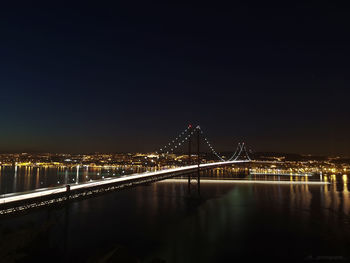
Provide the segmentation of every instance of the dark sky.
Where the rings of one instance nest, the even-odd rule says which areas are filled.
[[[113,4],[105,4],[101,1],[81,2],[48,1],[34,5],[26,2],[0,8],[0,82],[1,102],[0,151],[52,151],[56,152],[129,151],[154,151],[184,129],[188,123],[199,124],[219,151],[233,149],[238,141],[244,141],[257,151],[274,151],[319,154],[333,154],[350,155],[349,93],[350,43],[350,13],[348,7],[339,5],[336,1],[303,1],[309,3],[269,5],[264,1],[244,1],[225,6],[216,2],[188,4],[143,1],[142,4],[131,1],[117,1]],[[130,2],[130,5],[119,5],[118,2]]]

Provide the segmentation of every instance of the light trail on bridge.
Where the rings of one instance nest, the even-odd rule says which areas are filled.
[[[135,174],[128,176],[117,178],[107,178],[100,180],[81,184],[71,185],[70,189],[72,191],[81,189],[85,189],[117,183],[127,183],[134,180],[141,179],[154,176],[170,174],[178,172],[185,172],[193,170],[195,171],[198,168],[198,165],[192,165],[188,166],[162,170],[154,172],[148,172],[139,174]],[[20,193],[13,193],[5,195],[4,197],[0,199],[0,204],[7,204],[13,202],[21,201],[25,200],[30,199],[62,193],[66,192],[66,186],[60,186],[60,187],[40,189],[37,189],[33,191]],[[199,166],[201,168],[208,168],[218,166],[223,166],[238,163],[246,163],[251,161],[245,160],[237,160],[233,161],[229,161],[201,164]]]

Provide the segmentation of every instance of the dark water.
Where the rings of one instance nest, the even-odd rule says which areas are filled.
[[[184,181],[170,180],[133,188],[71,203],[69,206],[43,209],[23,215],[1,219],[0,260],[5,262],[15,258],[19,262],[41,261],[62,262],[97,262],[102,259],[112,259],[104,262],[162,262],[155,259],[161,259],[167,262],[249,262],[253,261],[282,262],[344,261],[350,258],[350,195],[346,176],[329,177],[331,185],[299,185],[251,184],[220,182],[202,182],[201,187],[201,199],[194,194],[188,199],[187,185]]]

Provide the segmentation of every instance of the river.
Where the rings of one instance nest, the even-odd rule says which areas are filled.
[[[200,197],[194,187],[189,197],[186,180],[171,179],[147,185],[140,186],[70,203],[69,205],[46,208],[0,219],[0,258],[3,262],[14,260],[21,262],[39,261],[63,262],[130,262],[250,262],[251,260],[273,262],[291,262],[328,260],[343,261],[350,259],[350,200],[348,175],[329,176],[330,185],[268,184],[233,182],[218,180],[202,180]]]

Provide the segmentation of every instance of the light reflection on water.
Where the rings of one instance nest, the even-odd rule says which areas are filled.
[[[28,257],[37,255],[54,258],[59,256],[74,262],[82,262],[95,257],[102,257],[117,247],[119,251],[125,249],[130,257],[147,261],[158,257],[170,262],[220,262],[231,261],[244,262],[250,259],[265,259],[276,262],[299,262],[310,256],[340,256],[349,257],[350,215],[350,202],[348,176],[340,175],[326,175],[331,184],[323,185],[238,184],[219,181],[211,182],[206,181],[201,183],[201,199],[188,199],[186,182],[173,180],[169,180],[137,187],[71,203],[65,207],[40,210],[14,219],[2,219],[1,230],[7,227],[11,235],[30,221],[36,233],[41,233],[39,239],[34,242],[35,246]],[[68,178],[77,178],[74,169],[68,174]],[[79,180],[90,174],[85,173],[79,173]],[[49,229],[41,230],[43,225],[50,225]],[[2,240],[12,240],[4,234]],[[67,175],[65,170],[61,170],[63,178]],[[227,176],[213,173],[216,177]],[[39,174],[35,171],[35,178]]]
[[[195,213],[183,220],[176,228],[169,231],[165,245],[157,252],[171,262],[220,262],[225,259],[248,262],[249,259],[257,260],[263,258],[269,261],[300,262],[311,256],[339,256],[343,259],[349,259],[350,254],[348,250],[350,243],[348,238],[350,234],[350,198],[347,186],[340,190],[334,185],[325,186],[315,185],[286,185],[236,184],[232,183],[228,193],[218,198],[213,198],[207,201],[197,209]],[[225,191],[226,184],[214,183],[203,184],[202,188],[207,193],[211,191]]]

